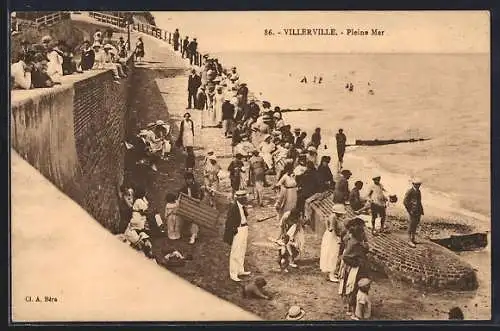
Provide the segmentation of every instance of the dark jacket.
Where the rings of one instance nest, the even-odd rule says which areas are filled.
[[[186,49],[186,51],[189,44],[189,40],[188,39],[184,39],[183,42],[183,49]]]
[[[315,147],[317,149],[321,143],[321,135],[318,133],[314,132],[311,137],[311,145]]]
[[[194,184],[190,186],[191,190],[191,196],[196,199],[201,200],[203,199],[204,195],[204,193],[201,187],[198,183],[194,182]],[[188,184],[184,185],[178,193],[178,195],[179,197],[181,193],[188,194]]]
[[[196,109],[200,110],[204,110],[207,103],[207,97],[204,91],[198,90],[198,92],[196,94]]]
[[[410,188],[406,193],[403,202],[404,205],[409,214],[413,216],[419,216],[424,215],[423,206],[422,207],[421,196],[421,191],[413,188]]]
[[[345,263],[349,266],[354,267],[358,267],[364,264],[366,260],[366,255],[368,252],[368,247],[366,242],[362,242],[357,240],[351,235],[346,237],[345,249],[343,253],[343,259]]]
[[[231,245],[233,241],[234,235],[238,232],[238,228],[241,223],[241,217],[239,208],[236,202],[235,202],[230,205],[228,210],[223,239],[225,243]],[[244,209],[245,216],[249,215],[244,207]]]
[[[320,164],[316,172],[318,185],[321,187],[320,191],[325,191],[335,186],[332,173],[328,165],[327,166],[321,165]]]
[[[239,122],[243,120],[245,113],[244,109],[238,107],[237,109],[236,107],[236,114],[234,120],[237,122]]]
[[[246,110],[246,114],[245,116],[248,120],[248,118],[252,118],[256,120],[259,116],[260,112],[260,108],[256,103],[252,102],[248,104],[245,109]]]
[[[237,127],[233,130],[232,139],[232,145],[233,147],[236,146],[242,141],[241,136],[241,135],[245,133],[245,132],[244,128],[238,127]]]
[[[224,120],[233,119],[234,113],[234,105],[227,101],[225,101],[222,106],[222,119]]]
[[[180,36],[179,32],[175,31],[173,35],[173,41],[174,45],[178,45],[179,43],[179,36]]]
[[[306,198],[306,199],[316,193],[317,193],[319,186],[317,180],[316,170],[307,170],[301,175],[296,177],[296,179],[301,197]]]
[[[81,66],[82,70],[89,70],[93,68],[95,60],[95,54],[94,50],[90,49],[88,50],[83,50],[81,54]]]
[[[34,69],[31,74],[32,84],[33,88],[42,88],[51,87],[53,86],[53,82],[49,75],[37,69]]]
[[[336,182],[335,187],[334,196],[333,201],[334,199],[334,203],[340,203],[344,204],[349,198],[349,194],[348,183],[347,179],[343,176],[340,176],[340,179]]]
[[[199,75],[195,74],[194,76],[192,75],[189,76],[188,81],[188,91],[194,93],[196,93],[198,89],[201,85],[201,78]]]
[[[195,54],[197,50],[197,45],[199,44],[195,41],[191,41],[188,45],[188,50],[190,53],[191,54]]]
[[[360,191],[359,192],[358,188],[354,187],[349,194],[349,201],[351,208],[355,211],[360,210],[364,206],[363,202],[361,198]]]
[[[340,146],[345,147],[346,143],[346,137],[344,133],[338,133],[337,132],[336,137],[337,146]]]

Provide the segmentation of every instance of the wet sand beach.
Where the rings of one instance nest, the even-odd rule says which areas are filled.
[[[320,239],[314,235],[310,229],[306,229],[306,251],[298,269],[287,274],[277,273],[276,250],[267,238],[278,231],[278,224],[274,218],[257,224],[256,219],[273,214],[274,193],[266,188],[265,196],[266,206],[262,208],[253,208],[250,212],[250,233],[247,257],[248,268],[255,275],[264,276],[268,282],[267,288],[274,298],[269,301],[246,300],[241,297],[241,285],[230,281],[228,273],[228,257],[230,247],[221,241],[225,214],[222,209],[217,237],[202,231],[201,236],[193,247],[183,243],[181,249],[189,250],[193,257],[184,267],[171,270],[191,282],[268,320],[283,320],[289,305],[297,304],[306,310],[305,320],[342,320],[348,318],[344,314],[341,301],[337,294],[337,285],[327,281],[325,275],[320,274],[318,262]],[[432,319],[447,319],[446,310],[455,305],[462,306],[467,319],[490,319],[490,271],[489,251],[462,254],[466,260],[473,262],[479,271],[480,287],[477,292],[449,292],[429,293],[401,284],[394,283],[381,275],[373,275],[375,283],[372,287],[373,309],[373,318],[383,320]],[[174,126],[174,136],[178,133],[178,123],[185,110],[187,99],[187,71],[182,70],[188,66],[174,54],[166,43],[144,35],[146,46],[145,63],[139,66],[134,75],[138,83],[145,84],[144,93],[136,96],[136,112],[139,123],[143,124],[156,119],[169,120]],[[171,160],[159,165],[159,173],[148,174],[147,187],[153,208],[162,209],[166,192],[178,190],[182,184],[183,154],[176,150]],[[354,174],[352,180],[361,179],[368,183],[374,171],[382,175],[382,182],[401,197],[408,185],[407,177],[398,178],[376,164],[367,164],[367,159],[361,157],[363,149],[348,150],[345,161],[345,168],[349,168]],[[208,147],[215,148],[216,155],[230,155],[230,144],[218,129],[201,129],[201,113],[191,110],[196,127],[195,136],[196,154],[199,160]],[[430,204],[423,222],[431,222],[451,215]],[[405,216],[400,207],[391,206],[388,214]],[[287,114],[284,119],[293,126],[305,126],[296,122]],[[219,158],[222,168],[227,168],[229,158]],[[223,191],[228,194],[228,178],[222,182]],[[199,161],[197,167],[197,179],[201,182]],[[467,225],[471,217],[460,217]],[[423,193],[425,199],[428,185],[424,184]],[[253,83],[249,82],[250,91],[256,90]],[[331,154],[335,154],[330,143]],[[223,63],[227,66],[237,63]]]

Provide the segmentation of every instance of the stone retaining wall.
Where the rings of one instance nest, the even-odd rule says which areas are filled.
[[[370,249],[368,256],[372,269],[383,272],[390,278],[403,281],[418,286],[435,289],[473,290],[477,288],[478,284],[475,272],[471,266],[454,253],[428,240],[420,239],[416,248],[409,247],[406,241],[394,234],[379,234],[375,237],[367,230],[367,236]],[[316,233],[321,236],[324,231],[326,218],[332,214],[333,202],[333,195],[328,194],[322,199],[311,202],[312,216],[312,224]],[[348,217],[355,217],[353,213]]]
[[[130,89],[129,78],[122,79],[119,84],[113,82],[112,71],[92,71],[79,75],[63,76],[61,85],[53,88],[11,92],[11,130],[12,146],[19,154],[66,194],[74,200],[103,225],[112,231],[116,231],[119,219],[117,189],[123,179],[125,150],[123,144]],[[133,62],[131,58],[127,64],[130,74],[133,70]]]

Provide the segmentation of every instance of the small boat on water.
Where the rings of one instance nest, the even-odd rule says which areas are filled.
[[[484,248],[487,246],[488,242],[487,237],[487,233],[471,233],[473,234],[468,234],[452,235],[446,238],[430,238],[430,242],[431,241],[447,248],[453,251],[469,251]]]
[[[381,140],[377,139],[371,140],[355,140],[355,144],[353,145],[360,146],[375,146],[386,145],[402,143],[409,143],[425,141],[430,140],[430,138],[420,138],[416,139],[413,138],[409,139],[393,139]]]

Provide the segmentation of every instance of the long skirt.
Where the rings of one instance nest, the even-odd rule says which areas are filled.
[[[203,126],[206,127],[215,127],[218,123],[216,120],[216,114],[214,108],[209,108],[209,109],[202,112],[203,120]]]
[[[278,198],[276,202],[276,208],[278,211],[279,218],[282,219],[281,218],[285,212],[290,211],[294,208],[296,208],[297,202],[297,189],[296,187],[290,188],[281,187],[280,190]]]
[[[194,137],[191,131],[187,129],[185,129],[184,133],[183,131],[182,143],[184,147],[190,147],[194,146]]]
[[[269,170],[273,168],[273,158],[271,153],[262,153],[262,156]]]
[[[321,244],[320,257],[320,270],[323,272],[334,272],[335,270],[337,259],[339,252],[339,240],[333,231],[326,229],[323,236]]]
[[[339,275],[340,280],[339,285],[338,292],[349,306],[352,309],[354,309],[356,304],[356,298],[358,290],[358,281],[362,278],[367,276],[366,268],[362,267],[352,267],[346,264],[343,260],[341,263]]]

